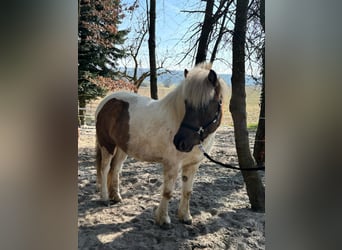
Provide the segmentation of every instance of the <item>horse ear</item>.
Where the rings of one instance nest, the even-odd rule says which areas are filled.
[[[217,75],[215,71],[211,70],[210,70],[208,75],[208,79],[210,83],[213,83],[211,84],[215,87],[217,84]]]
[[[186,68],[184,71],[184,75],[185,79],[188,73],[188,70]]]

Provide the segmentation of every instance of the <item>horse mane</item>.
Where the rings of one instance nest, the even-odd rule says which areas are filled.
[[[160,100],[161,108],[162,112],[168,112],[168,115],[170,115],[170,110],[173,110],[174,119],[178,121],[184,117],[185,111],[184,101],[186,101],[195,108],[199,108],[203,107],[209,103],[214,97],[216,94],[226,104],[227,99],[228,88],[227,84],[222,79],[218,77],[218,86],[214,89],[212,85],[208,80],[208,76],[209,72],[212,67],[212,63],[202,63],[197,65],[192,69],[188,72],[186,78],[172,91],[162,99]]]
[[[215,88],[213,88],[213,85],[209,82],[208,77],[209,72],[212,68],[212,63],[203,63],[197,64],[194,68],[189,71],[187,75],[182,84],[183,88],[183,95],[186,99],[189,104],[195,108],[200,108],[206,106],[209,102],[209,101],[213,99],[216,94],[221,99],[226,96],[227,89],[227,85],[219,76],[217,80],[219,85]]]

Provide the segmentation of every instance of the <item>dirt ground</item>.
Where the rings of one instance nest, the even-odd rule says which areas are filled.
[[[178,178],[174,195],[170,201],[169,212],[172,224],[170,229],[163,229],[154,223],[153,210],[159,203],[162,182],[161,178],[162,168],[160,164],[137,161],[129,157],[124,164],[121,175],[121,188],[122,202],[106,207],[100,202],[100,196],[95,187],[96,181],[95,158],[95,135],[93,129],[82,128],[80,132],[78,158],[79,163],[78,176],[78,239],[79,249],[156,249],[160,250],[183,249],[265,249],[265,214],[252,212],[241,173],[236,170],[231,170],[220,167],[206,160],[203,161],[196,176],[190,204],[190,210],[193,217],[193,225],[186,225],[178,221],[176,213],[179,202],[181,186],[181,180]],[[232,127],[220,127],[216,135],[216,140],[211,155],[216,159],[233,164],[237,163],[234,140],[234,135]],[[251,149],[254,142],[255,133],[250,133]],[[260,171],[261,176],[264,182],[264,172]]]

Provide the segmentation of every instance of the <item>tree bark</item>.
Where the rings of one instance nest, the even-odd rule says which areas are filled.
[[[257,165],[261,165],[260,166],[265,164],[265,42],[262,49],[262,80],[261,99],[259,119],[255,140],[253,155],[257,163]],[[261,0],[260,3],[260,20],[264,33],[265,31],[265,0]]]
[[[150,70],[151,74],[150,75],[150,90],[151,98],[156,99],[158,99],[157,81],[156,62],[155,49],[156,45],[155,40],[155,30],[156,10],[156,1],[154,0],[150,0],[150,13],[149,18],[150,16],[149,29],[149,35],[148,44],[149,50]]]
[[[233,118],[235,139],[237,153],[240,167],[243,168],[255,167],[255,162],[250,151],[246,115],[246,103],[245,80],[245,46],[246,32],[247,16],[248,0],[237,0],[236,17],[233,38],[233,50],[232,85],[232,94],[229,107]],[[252,210],[263,212],[265,211],[265,189],[263,185],[258,171],[241,171],[246,185],[247,193],[250,201]]]
[[[260,108],[259,119],[258,125],[255,138],[254,148],[253,155],[256,161],[257,165],[262,166],[266,165],[265,164],[265,79],[263,74],[262,79],[261,100]],[[263,52],[263,62],[264,60],[264,50]]]
[[[199,41],[198,47],[195,64],[197,64],[206,61],[207,52],[209,35],[212,30],[213,22],[213,14],[214,0],[207,0],[206,8],[205,12],[205,16],[200,36]]]

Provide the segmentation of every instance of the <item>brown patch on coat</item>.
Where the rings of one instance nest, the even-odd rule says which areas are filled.
[[[96,127],[96,132],[97,138],[99,145],[105,147],[110,154],[114,154],[114,150],[117,145],[125,152],[127,152],[127,145],[129,138],[129,114],[128,110],[129,106],[129,103],[124,101],[113,98],[103,105],[97,116]]]
[[[167,191],[163,192],[163,197],[164,197],[169,200],[173,197],[172,196],[171,191]]]

